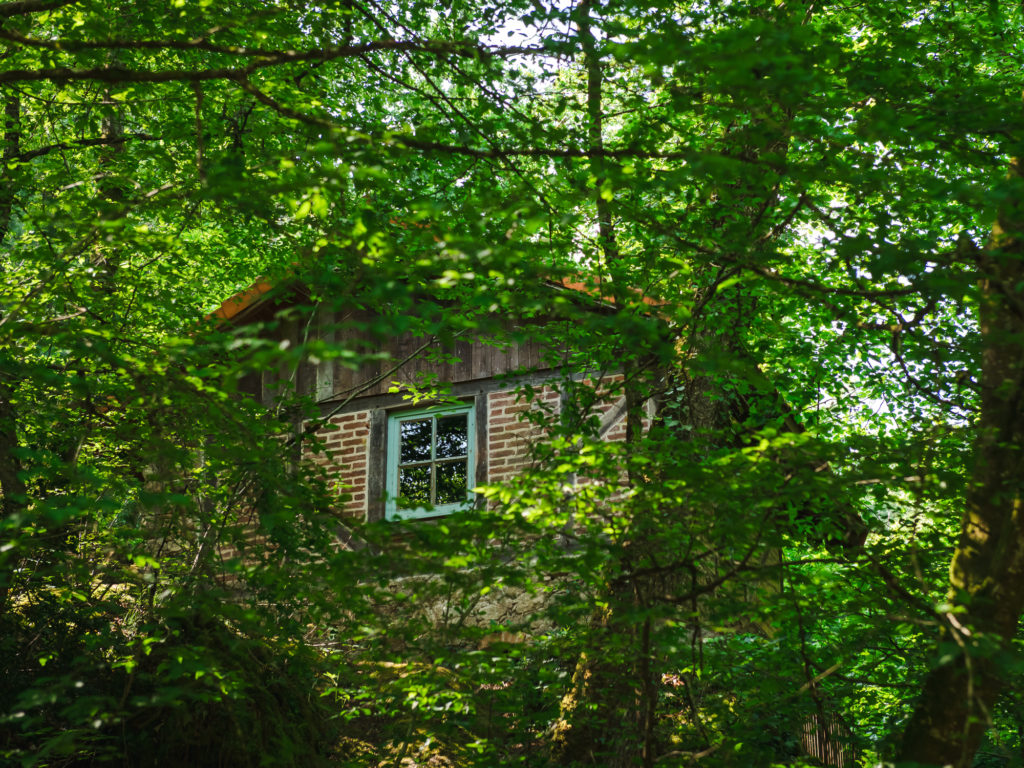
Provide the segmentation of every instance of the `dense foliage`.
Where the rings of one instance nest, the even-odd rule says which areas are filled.
[[[452,765],[739,766],[816,764],[1024,765],[1024,671],[1018,627],[1024,604],[1024,216],[1021,168],[1022,8],[994,0],[822,3],[811,0],[581,0],[577,4],[254,0],[100,3],[95,0],[11,0],[0,4],[0,99],[4,103],[0,208],[0,759],[12,765]],[[275,324],[302,321],[315,301],[379,311],[372,333],[500,336],[504,317],[523,317],[563,359],[563,411],[529,410],[551,438],[536,447],[533,470],[509,485],[480,489],[488,505],[432,524],[351,524],[338,547],[340,490],[317,468],[308,397],[262,407],[237,392],[246,373],[293,369],[300,359],[377,360],[376,350],[348,346],[342,334],[285,346],[274,341]],[[284,315],[262,326],[218,324],[208,313],[258,277],[302,288]],[[598,440],[599,402],[625,396],[627,440]],[[549,288],[566,275],[595,287],[584,299]]]

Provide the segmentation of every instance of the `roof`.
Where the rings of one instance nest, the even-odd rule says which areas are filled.
[[[227,321],[232,319],[259,303],[273,290],[278,286],[266,278],[261,277],[249,287],[237,293],[224,301],[219,308],[208,315],[220,321]]]
[[[293,280],[287,279],[275,283],[266,277],[260,277],[251,285],[225,300],[209,317],[220,322],[231,321],[266,301],[275,290],[283,288]],[[611,296],[605,296],[600,283],[587,283],[571,277],[545,280],[553,288],[574,292],[606,304],[610,307],[614,307],[615,299]],[[640,298],[642,303],[652,307],[662,306],[664,302],[643,294]]]

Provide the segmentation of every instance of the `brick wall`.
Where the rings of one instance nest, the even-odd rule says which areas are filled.
[[[543,437],[541,430],[526,418],[526,412],[541,403],[558,411],[559,393],[553,387],[544,386],[532,403],[518,398],[515,391],[494,392],[487,395],[488,428],[487,432],[488,478],[478,478],[478,482],[497,484],[507,481],[527,467],[530,459],[530,445]]]
[[[558,414],[561,396],[555,387],[546,385],[539,388],[534,399],[528,401],[513,390],[496,391],[480,395],[486,405],[486,477],[477,475],[476,483],[498,484],[510,480],[529,466],[531,445],[543,438],[543,430],[526,417],[528,411],[542,406]],[[316,434],[324,446],[321,452],[308,454],[307,458],[326,469],[340,491],[351,495],[343,510],[346,516],[363,517],[367,514],[368,482],[371,462],[378,462],[381,468],[386,460],[385,452],[370,457],[371,411],[361,410],[333,416]],[[595,411],[600,417],[613,418],[619,396],[613,394],[595,406]],[[615,441],[625,438],[625,418],[614,418],[605,434],[605,439]],[[385,445],[382,438],[374,444]]]
[[[331,417],[328,423],[317,432],[317,437],[323,442],[324,451],[311,456],[313,462],[325,467],[338,486],[339,493],[344,492],[351,496],[344,510],[347,516],[365,516],[367,500],[367,474],[369,458],[370,411],[356,411]],[[382,462],[385,457],[378,457]]]

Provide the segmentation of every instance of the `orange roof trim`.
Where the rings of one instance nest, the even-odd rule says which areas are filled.
[[[230,320],[257,303],[267,294],[274,289],[275,285],[262,277],[248,288],[234,295],[223,302],[219,308],[212,313],[211,317],[221,320]]]
[[[237,293],[224,301],[219,308],[212,312],[209,317],[222,321],[229,321],[262,301],[265,296],[279,286],[266,278],[260,278],[249,287]],[[587,283],[576,281],[569,277],[565,277],[547,282],[552,285],[614,305],[615,299],[610,296],[603,296],[600,284]],[[663,306],[665,302],[642,294],[639,299],[642,303],[652,307]]]
[[[598,299],[612,305],[615,305],[615,298],[611,296],[604,296],[601,288],[601,284],[587,283],[576,281],[569,277],[564,277],[554,283],[564,288],[573,291]],[[664,306],[667,303],[663,300],[655,299],[635,289],[630,289],[630,294],[639,295],[641,303],[654,307]]]

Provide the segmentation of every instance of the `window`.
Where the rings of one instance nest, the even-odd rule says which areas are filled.
[[[389,416],[387,428],[386,506],[385,517],[390,520],[426,517],[450,513],[466,507],[471,501],[471,489],[475,484],[474,409],[468,405],[401,413]]]

